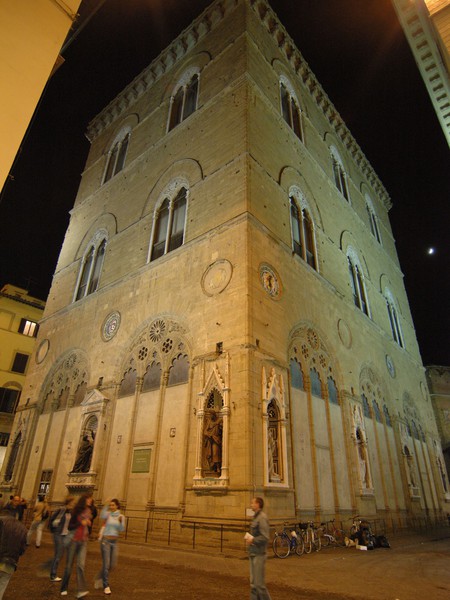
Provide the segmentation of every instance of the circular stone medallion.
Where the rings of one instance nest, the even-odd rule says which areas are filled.
[[[392,378],[394,378],[396,373],[395,372],[395,367],[391,357],[388,355],[386,355],[386,365],[389,373]]]
[[[37,364],[39,364],[43,362],[43,361],[46,357],[48,353],[50,345],[50,341],[48,339],[44,339],[40,344],[36,353],[36,355],[35,359]]]
[[[341,341],[345,348],[350,349],[352,342],[352,337],[350,329],[347,323],[343,319],[339,319],[337,326],[338,330],[338,334]]]
[[[213,296],[222,292],[230,282],[232,274],[232,265],[228,260],[224,259],[216,261],[208,267],[203,276],[201,284],[205,294],[209,296]]]
[[[102,326],[101,334],[104,341],[108,341],[112,339],[116,334],[120,326],[121,319],[121,315],[118,311],[114,311],[107,316]]]
[[[261,264],[259,270],[260,280],[263,287],[266,292],[274,299],[278,299],[281,294],[281,287],[280,278],[272,267],[267,264]]]

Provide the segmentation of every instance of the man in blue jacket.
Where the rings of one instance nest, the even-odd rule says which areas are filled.
[[[248,547],[250,564],[250,574],[251,600],[272,600],[265,584],[265,573],[266,551],[267,546],[270,536],[270,528],[267,516],[262,510],[264,503],[263,499],[259,497],[254,497],[251,502],[251,507],[254,513],[250,528],[250,534],[246,534],[245,539]]]

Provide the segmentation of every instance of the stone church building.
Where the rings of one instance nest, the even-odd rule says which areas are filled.
[[[389,219],[390,197],[287,32],[265,0],[216,0],[88,125],[91,148],[60,255],[1,476],[1,488],[31,499],[44,492],[52,503],[60,502],[68,492],[92,490],[96,499],[120,498],[128,515],[238,523],[254,495],[264,496],[272,520],[344,518],[357,513],[396,524],[411,516],[440,517],[450,506],[450,488]]]

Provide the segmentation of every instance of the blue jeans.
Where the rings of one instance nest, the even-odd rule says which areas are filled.
[[[54,557],[51,565],[50,576],[51,579],[55,578],[57,574],[57,569],[64,552],[64,543],[66,536],[62,536],[61,534],[57,533],[53,533],[54,551]]]
[[[109,587],[109,572],[116,566],[118,558],[118,546],[117,539],[111,539],[103,538],[101,542],[102,568],[99,579],[101,577],[103,584],[103,588]]]
[[[78,593],[88,591],[84,574],[85,561],[87,549],[87,542],[70,540],[68,544],[64,544],[67,548],[67,556],[66,565],[61,585],[61,591],[67,591],[74,560],[76,555],[77,561],[77,589]]]
[[[251,600],[271,600],[270,595],[265,585],[265,570],[266,554],[249,555],[250,565],[250,582],[251,592],[250,596]]]

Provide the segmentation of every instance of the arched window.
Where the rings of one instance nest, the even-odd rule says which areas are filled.
[[[339,405],[339,403],[337,389],[335,382],[331,376],[330,375],[327,379],[327,383],[328,393],[329,402],[333,404]]]
[[[386,288],[384,296],[385,296],[386,303],[389,321],[393,338],[396,343],[401,347],[404,348],[404,343],[397,310],[393,296],[389,289]]]
[[[184,237],[187,198],[187,190],[183,186],[178,192],[174,198],[165,198],[158,210],[155,219],[153,238],[150,259],[152,261],[183,245]]]
[[[381,245],[381,237],[378,225],[378,221],[373,205],[371,198],[366,194],[365,198],[366,202],[366,209],[368,214],[370,229],[372,234]]]
[[[362,400],[363,410],[364,417],[368,418],[372,418],[372,417],[368,401],[367,397],[363,394],[361,396]]]
[[[189,374],[189,363],[187,355],[179,355],[173,359],[172,363],[169,370],[168,386],[175,385],[188,382]]]
[[[291,224],[292,240],[294,253],[301,257],[313,268],[317,271],[317,263],[315,245],[315,240],[313,224],[310,214],[306,207],[303,197],[297,193],[292,192],[290,198],[290,208]]]
[[[350,199],[348,185],[347,176],[342,160],[339,154],[335,148],[331,146],[331,154],[332,166],[335,184],[337,188],[347,201],[351,200]]]
[[[88,249],[83,257],[79,274],[75,297],[75,301],[81,299],[97,290],[102,269],[107,242],[106,237],[100,233],[93,242],[89,243]]]
[[[322,398],[322,390],[320,376],[318,372],[315,368],[311,368],[310,370],[311,390],[312,395]]]
[[[129,128],[120,134],[118,140],[117,137],[107,155],[107,163],[103,183],[105,183],[118,173],[124,168],[125,160],[129,142],[130,134]]]
[[[392,424],[390,415],[388,409],[386,405],[383,405],[383,411],[385,419],[386,425],[390,427],[392,427]]]
[[[356,255],[352,252],[347,255],[349,274],[350,282],[354,304],[365,314],[369,317],[369,309],[362,270]]]
[[[291,383],[293,388],[297,389],[304,390],[304,386],[303,375],[300,364],[298,362],[295,358],[291,358],[290,363]]]
[[[382,418],[379,406],[376,400],[373,400],[372,403],[373,411],[377,422],[382,423]]]
[[[282,77],[280,80],[280,96],[282,116],[300,140],[303,141],[303,136],[301,114],[298,101],[290,83],[286,78]]]
[[[191,69],[186,72],[178,83],[170,102],[170,113],[169,118],[168,131],[172,130],[177,125],[183,121],[195,111],[197,107],[199,80],[199,73],[194,71],[194,74]]]
[[[155,361],[148,365],[145,375],[143,379],[142,388],[142,392],[150,391],[152,390],[159,389],[161,382],[161,375],[162,373],[161,364]]]

